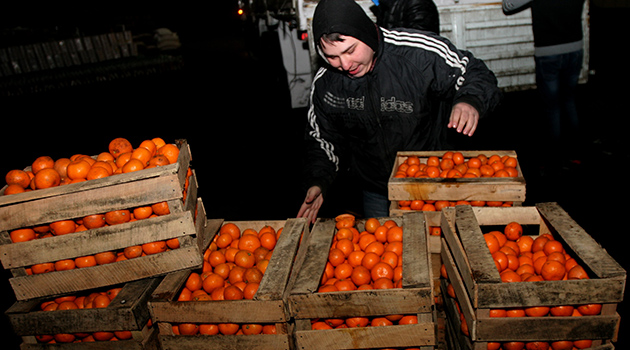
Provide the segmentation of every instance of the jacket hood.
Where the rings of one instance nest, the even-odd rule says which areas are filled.
[[[379,40],[378,30],[376,25],[368,16],[360,5],[354,0],[321,0],[316,7],[313,17],[313,32],[316,45],[319,47],[321,37],[325,34],[337,33],[348,36],[351,36],[361,41],[370,47],[373,51],[377,52]]]

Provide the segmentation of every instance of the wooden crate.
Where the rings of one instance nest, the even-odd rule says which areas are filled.
[[[14,195],[0,197],[0,225],[5,231],[0,232],[0,259],[5,269],[10,269],[13,277],[9,280],[17,299],[22,300],[62,294],[123,283],[202,265],[204,251],[210,243],[207,230],[208,223],[202,201],[197,195],[197,184],[195,172],[187,179],[190,157],[185,143],[181,148],[179,163],[106,178]],[[130,209],[163,201],[169,204],[171,214],[59,236],[17,243],[11,243],[8,230],[43,224],[59,220],[72,219],[119,209]],[[117,251],[125,247],[178,237],[181,247],[165,252],[93,267],[31,275],[27,273],[27,268],[35,264],[75,258],[107,251]],[[187,180],[187,193],[182,191]]]
[[[306,241],[301,245],[296,261],[296,266],[292,275],[288,297],[289,312],[295,323],[295,334],[296,348],[315,349],[344,349],[353,348],[358,349],[388,347],[401,347],[420,346],[424,349],[433,349],[436,344],[436,321],[434,305],[433,285],[430,272],[431,264],[426,233],[427,226],[423,213],[413,213],[397,218],[390,218],[403,227],[403,287],[384,290],[360,290],[345,292],[317,293],[335,231],[335,219],[318,219]],[[392,315],[393,314],[410,314],[418,316],[418,324],[408,325],[395,325],[383,327],[364,327],[326,330],[311,330],[311,320],[321,318],[340,318],[362,316]],[[357,228],[361,230],[362,221],[357,221]]]
[[[617,304],[622,301],[626,276],[625,270],[556,203],[542,203],[531,207],[495,208],[476,208],[468,206],[459,206],[454,209],[455,221],[446,221],[447,225],[443,227],[443,238],[442,259],[457,297],[459,308],[466,321],[473,349],[485,349],[488,341],[541,341],[591,339],[604,342],[616,341],[620,318],[616,310]],[[503,283],[483,237],[483,227],[504,226],[514,220],[540,234],[548,233],[564,243],[568,253],[575,258],[590,272],[591,279],[551,281]],[[600,315],[579,317],[519,317],[495,318],[488,316],[491,309],[500,308],[569,305],[579,305],[600,302],[603,307]]]
[[[451,201],[464,200],[503,201],[521,202],[525,201],[526,184],[520,166],[517,164],[518,177],[492,178],[394,178],[395,172],[399,165],[412,155],[418,156],[424,163],[429,156],[442,156],[445,151],[429,151],[423,152],[405,151],[398,152],[392,172],[388,182],[388,196],[390,201],[411,200],[417,199],[426,200],[447,200]],[[482,154],[489,156],[493,154],[517,157],[515,151],[461,151],[465,158],[469,158]]]
[[[155,291],[149,305],[153,320],[158,326],[160,343],[163,348],[174,349],[292,349],[293,340],[286,308],[286,287],[302,235],[309,233],[305,218],[282,221],[233,221],[242,231],[247,228],[258,230],[267,225],[277,230],[282,226],[283,230],[277,243],[257,292],[252,300],[213,301],[177,301],[177,297],[192,270],[185,270],[168,275]],[[274,335],[263,334],[257,335],[227,335],[197,336],[175,335],[171,326],[178,323],[248,323],[275,324],[278,333]]]
[[[153,277],[124,284],[120,292],[106,308],[97,308],[72,310],[40,311],[41,302],[51,299],[45,298],[39,298],[15,302],[5,313],[9,320],[15,334],[22,337],[21,349],[87,349],[139,349],[158,349],[157,330],[150,323],[150,315],[147,302],[152,292],[160,282],[163,277]],[[75,343],[62,344],[40,343],[36,340],[36,335],[50,335],[62,333],[74,334],[79,333],[110,332],[131,330],[132,338],[128,340]]]

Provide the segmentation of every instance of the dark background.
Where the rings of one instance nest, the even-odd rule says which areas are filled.
[[[286,77],[280,58],[277,37],[266,34],[257,39],[251,37],[235,14],[235,2],[224,2],[206,10],[207,6],[182,4],[165,6],[116,4],[66,8],[57,4],[34,8],[22,5],[0,13],[2,46],[71,35],[79,31],[84,34],[98,33],[126,28],[138,36],[163,26],[177,33],[182,43],[180,50],[166,54],[178,64],[159,65],[151,74],[124,76],[98,83],[28,92],[44,80],[41,75],[31,75],[22,92],[16,95],[14,82],[0,76],[1,127],[3,150],[0,154],[0,174],[29,165],[37,156],[66,157],[76,153],[97,154],[106,149],[111,138],[126,137],[135,145],[147,138],[161,137],[168,141],[183,138],[188,140],[203,200],[209,217],[230,220],[277,220],[295,216],[304,195],[300,186],[301,144],[306,109],[291,109]],[[629,126],[627,110],[623,109],[627,77],[624,52],[628,6],[618,2],[594,1],[591,5],[590,65],[593,72],[586,84],[579,86],[579,108],[585,133],[578,163],[570,163],[558,158],[559,171],[551,174],[542,168],[547,153],[535,90],[508,92],[498,112],[482,122],[474,138],[460,140],[462,149],[516,149],[527,184],[527,205],[550,201],[557,202],[625,268],[626,203],[628,195],[625,182],[629,146],[624,138]],[[330,217],[347,210],[360,212],[359,200],[350,181],[342,177],[335,185],[321,212],[321,217]],[[2,307],[6,310],[15,300],[8,282],[9,272],[4,270]],[[622,318],[618,349],[626,349],[625,302],[618,305]],[[12,332],[4,315],[2,333],[14,349],[20,341]],[[147,50],[142,57],[149,60],[163,53]]]

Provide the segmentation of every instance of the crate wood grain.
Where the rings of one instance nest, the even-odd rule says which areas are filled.
[[[271,226],[276,230],[283,229],[275,247],[267,268],[256,294],[252,300],[213,301],[176,301],[178,296],[192,270],[185,270],[167,275],[163,282],[156,289],[149,303],[153,321],[158,324],[160,342],[163,348],[178,349],[291,349],[292,339],[286,305],[286,288],[300,241],[303,235],[308,235],[308,226],[304,218],[281,221],[233,221],[242,230],[252,228],[258,231],[265,226]],[[173,335],[172,325],[178,323],[247,323],[276,324],[278,335],[235,335],[191,336]]]
[[[77,218],[96,213],[102,213],[113,210],[157,203],[163,201],[173,201],[177,199],[182,199],[184,186],[191,160],[190,149],[187,143],[184,139],[179,145],[180,151],[177,163],[108,177],[50,188],[31,191],[17,194],[0,196],[0,231],[10,230],[44,224],[60,220]]]
[[[21,349],[62,349],[66,348],[89,349],[157,349],[157,336],[153,328],[148,326],[150,315],[147,303],[153,291],[161,281],[161,276],[125,283],[118,294],[106,308],[100,308],[69,310],[60,310],[49,312],[40,311],[40,304],[50,298],[39,298],[15,302],[5,313],[9,320],[15,334],[22,337]],[[88,333],[100,332],[131,331],[132,339],[116,342],[102,342],[97,345],[93,345],[86,343],[82,345],[40,343],[36,340],[35,335],[51,335],[61,333]]]
[[[106,286],[114,285],[164,274],[175,271],[203,266],[203,253],[210,243],[208,236],[220,223],[216,220],[207,220],[202,198],[198,198],[196,211],[173,212],[167,215],[89,230],[66,235],[18,243],[11,243],[0,246],[0,252],[4,256],[3,265],[11,270],[13,276],[9,281],[18,301],[41,297],[58,295]],[[97,266],[32,275],[27,274],[25,268],[38,263],[69,259],[127,247],[172,238],[178,238],[181,247],[164,252]]]
[[[388,196],[390,201],[411,200],[417,199],[426,200],[473,200],[521,202],[525,201],[526,183],[519,164],[517,165],[518,177],[492,178],[394,178],[397,167],[408,157],[414,155],[419,157],[424,163],[429,156],[442,156],[445,151],[430,151],[424,152],[406,151],[398,153],[388,183]],[[502,155],[508,155],[518,159],[515,151],[487,151],[461,151],[465,158],[469,158],[482,154],[489,156],[493,154]]]
[[[568,340],[587,339],[616,340],[620,319],[616,311],[617,304],[622,301],[625,285],[626,271],[556,203],[542,203],[532,207],[498,208],[475,208],[467,206],[458,206],[455,210],[455,220],[444,226],[442,259],[453,287],[473,341],[544,340]],[[557,239],[563,242],[569,254],[580,261],[590,274],[591,279],[554,281],[503,283],[483,238],[482,226],[505,225],[512,221],[538,229],[538,234],[550,233]],[[551,317],[489,318],[489,310],[495,308],[571,305],[579,305],[600,302],[603,306],[601,315],[578,317]],[[555,332],[547,332],[552,326]]]
[[[381,222],[391,219],[403,226],[403,287],[394,289],[322,293],[317,292],[335,231],[335,219],[318,219],[310,234],[300,247],[296,261],[296,270],[291,277],[288,301],[290,315],[295,323],[295,336],[297,348],[311,349],[320,348],[336,349],[411,346],[421,346],[431,350],[436,343],[436,328],[434,310],[433,283],[430,270],[429,248],[426,234],[427,224],[422,212],[408,214],[398,218],[380,218]],[[418,324],[410,325],[338,329],[328,330],[311,330],[311,319],[387,315],[391,314],[414,314],[418,316]],[[362,221],[357,221],[357,228],[361,230]]]

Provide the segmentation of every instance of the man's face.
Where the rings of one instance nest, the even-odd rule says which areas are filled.
[[[360,77],[371,71],[373,65],[374,51],[367,45],[354,37],[340,35],[341,41],[328,42],[321,40],[321,49],[329,64],[335,68],[344,72],[351,77]]]

